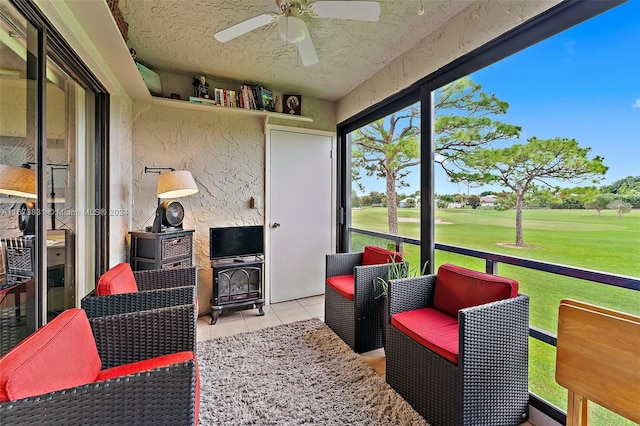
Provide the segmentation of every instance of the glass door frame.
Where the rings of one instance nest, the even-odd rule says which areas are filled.
[[[109,211],[109,120],[110,96],[104,87],[32,1],[28,0],[10,0],[16,8],[37,31],[37,41],[33,42],[29,39],[28,44],[34,43],[37,54],[36,62],[28,61],[27,67],[30,74],[35,72],[37,89],[36,112],[36,137],[37,209],[46,210],[47,202],[46,162],[47,155],[46,146],[46,60],[52,60],[86,91],[88,97],[93,93],[94,115],[91,121],[95,123],[94,139],[84,143],[93,143],[92,149],[95,153],[95,205],[92,210]],[[35,267],[36,291],[36,328],[46,324],[46,285],[47,281],[46,254],[47,248],[45,215],[36,215],[36,263]],[[109,250],[108,242],[109,220],[108,215],[98,215],[96,219],[94,228],[96,245],[94,256],[95,267],[94,276],[95,281],[108,268]]]

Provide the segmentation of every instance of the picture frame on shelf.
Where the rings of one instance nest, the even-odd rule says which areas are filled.
[[[301,115],[301,101],[302,103],[301,95],[291,94],[283,94],[284,103],[283,108],[283,112],[294,115]]]

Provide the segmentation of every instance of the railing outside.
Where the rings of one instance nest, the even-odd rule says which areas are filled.
[[[527,259],[444,244],[436,243],[434,249],[486,260],[486,273],[498,275],[498,263],[506,264],[557,275],[585,280],[605,285],[640,291],[640,279],[638,278],[606,273],[563,265]],[[351,227],[347,229],[350,234],[361,234],[395,244],[396,251],[404,254],[406,245],[419,246],[421,240]],[[566,414],[560,409],[544,399],[530,392],[530,405],[562,424],[566,423]],[[530,326],[529,336],[551,346],[556,346],[556,335],[540,328]],[[357,251],[358,247],[352,247],[352,250]]]

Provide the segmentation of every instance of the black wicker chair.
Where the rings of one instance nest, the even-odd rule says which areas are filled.
[[[197,347],[196,323],[198,312],[196,293],[196,266],[178,268],[138,271],[130,271],[128,264],[121,264],[117,266],[124,269],[126,274],[133,274],[138,292],[95,296],[95,289],[81,300],[81,306],[86,312],[94,328],[100,326],[103,333],[117,333],[123,336],[117,340],[110,337],[103,342],[97,335],[96,342],[99,346],[103,345],[102,350],[112,350],[130,357],[120,363],[131,362],[163,354],[187,350],[195,352]],[[148,337],[155,336],[155,341],[149,339],[145,348],[136,345],[134,338],[127,340],[126,336],[135,336],[136,328],[147,329]]]
[[[108,317],[89,319],[90,329],[85,314],[81,309],[70,309],[46,324],[0,359],[0,402],[0,424],[15,425],[165,425],[197,425],[199,405],[199,380],[195,353],[187,351],[156,357],[138,359],[140,354],[135,355],[118,353],[114,348],[141,347],[157,347],[159,343],[153,328],[146,328],[134,323],[128,328],[120,328],[101,323],[111,321]],[[91,334],[105,345],[94,343]]]
[[[505,299],[459,309],[457,318],[447,313],[449,324],[453,321],[453,336],[449,336],[450,351],[438,353],[427,345],[438,339],[426,342],[406,331],[396,319],[400,313],[411,313],[416,329],[426,326],[423,314],[426,308],[433,308],[438,278],[433,274],[417,277],[390,281],[387,306],[391,321],[386,324],[386,381],[432,425],[516,425],[526,420],[528,413],[528,296],[517,294],[517,282],[511,295]],[[492,280],[508,279],[454,267],[456,273],[467,274],[467,283],[473,286]],[[461,286],[459,296],[476,292],[468,287]],[[444,304],[455,305],[457,297],[448,297]],[[487,293],[481,289],[475,296],[483,299]],[[437,274],[442,275],[442,270],[453,265],[442,265]]]
[[[382,347],[382,305],[383,300],[376,291],[377,287],[373,282],[378,277],[387,280],[389,264],[393,258],[396,261],[403,261],[399,253],[372,246],[366,246],[363,252],[327,254],[326,261],[325,304],[324,322],[346,343],[357,353],[367,352]],[[343,286],[335,285],[335,282],[344,284]]]
[[[196,266],[176,268],[138,271],[126,271],[132,273],[137,287],[137,291],[117,294],[111,294],[97,297],[95,289],[81,300],[81,307],[86,310],[88,317],[92,318],[105,315],[111,315],[160,308],[169,306],[186,305],[196,303]],[[119,268],[130,269],[128,264],[120,264],[111,269]]]
[[[102,359],[103,368],[109,368],[117,365],[126,364],[164,355],[185,351],[196,352],[197,344],[197,336],[196,323],[197,307],[193,302],[187,305],[170,306],[162,308],[89,318],[95,341]]]

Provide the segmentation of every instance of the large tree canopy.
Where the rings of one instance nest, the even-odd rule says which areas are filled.
[[[576,183],[591,179],[596,183],[600,176],[605,174],[608,168],[603,163],[603,158],[599,156],[589,159],[588,154],[592,148],[581,148],[575,139],[558,138],[543,140],[532,137],[524,144],[516,144],[507,148],[497,149],[478,148],[472,153],[465,154],[463,169],[459,174],[469,180],[476,180],[482,183],[497,183],[512,190],[516,198],[516,246],[524,246],[524,240],[522,230],[522,210],[525,193],[536,183],[550,186],[557,181],[571,182]]]
[[[386,201],[388,212],[388,219],[389,233],[398,234],[396,193],[398,186],[406,186],[403,180],[407,175],[407,168],[420,164],[420,131],[419,124],[420,112],[418,107],[413,106],[387,117],[377,120],[370,124],[355,131],[352,137],[352,142],[357,148],[353,150],[352,156],[353,160],[352,173],[353,177],[353,168],[364,168],[368,176],[374,175],[386,180]]]
[[[513,138],[519,135],[520,127],[496,121],[493,117],[506,114],[509,104],[482,91],[482,86],[474,82],[468,77],[464,77],[443,87],[435,92],[434,101],[435,121],[434,125],[436,162],[441,165],[450,178],[457,178],[460,183],[466,178],[458,172],[464,157],[478,148],[497,140]],[[420,164],[420,111],[417,104],[356,130],[352,135],[352,179],[357,182],[360,170],[364,169],[368,176],[377,176],[386,180],[386,193],[388,213],[389,233],[397,235],[397,189],[405,185],[404,179],[407,175],[410,167]],[[475,178],[464,182],[471,185]]]
[[[499,99],[493,94],[489,95],[482,91],[482,86],[472,81],[470,77],[463,77],[443,87],[434,93],[434,109],[436,118],[434,123],[436,163],[440,164],[449,177],[455,181],[469,185],[474,179],[467,181],[456,172],[464,162],[464,157],[481,147],[485,147],[493,141],[517,138],[521,130],[520,126],[511,125],[495,120],[495,116],[506,114],[509,107],[508,103]]]

